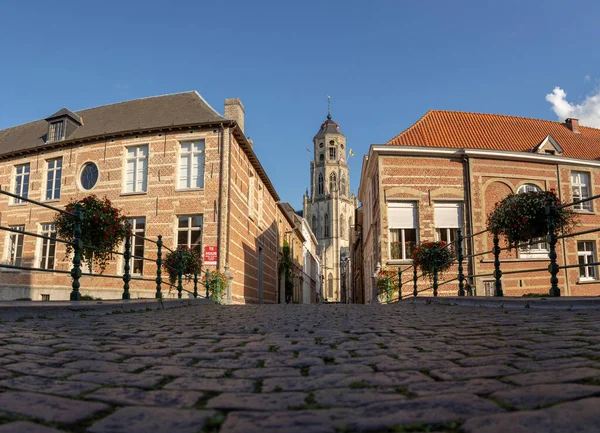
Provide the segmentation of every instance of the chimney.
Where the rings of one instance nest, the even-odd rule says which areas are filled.
[[[581,133],[579,129],[579,120],[574,118],[567,118],[565,122],[569,128],[570,129],[571,129],[573,133],[579,134]]]
[[[245,112],[243,104],[239,98],[226,98],[224,105],[224,117],[236,121],[243,132],[244,132],[244,114]]]

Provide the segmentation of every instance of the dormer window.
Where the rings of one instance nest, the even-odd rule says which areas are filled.
[[[48,141],[51,142],[59,141],[63,139],[64,139],[64,121],[62,120],[50,123],[49,136],[47,137],[49,137]]]

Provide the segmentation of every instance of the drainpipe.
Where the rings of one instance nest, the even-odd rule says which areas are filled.
[[[472,199],[471,176],[471,167],[468,155],[463,155],[464,170],[465,186],[465,190],[467,209],[465,209],[466,220],[466,226],[468,231],[467,235],[470,235],[474,233],[472,209]],[[474,275],[475,272],[474,267],[474,257],[469,257],[467,265],[468,275]],[[469,236],[469,255],[472,255],[474,251],[474,238]],[[475,282],[471,280],[470,284],[476,288]]]
[[[562,201],[562,196],[560,176],[559,166],[560,165],[556,164],[556,168],[558,187],[558,198]],[[565,281],[566,295],[570,297],[570,288],[568,274],[568,269],[564,269],[565,277]],[[563,236],[562,241],[562,250],[564,263],[566,266],[567,262],[566,239]]]

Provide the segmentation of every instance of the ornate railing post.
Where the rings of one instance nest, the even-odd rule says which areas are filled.
[[[462,232],[461,228],[458,228],[457,241],[457,249],[458,271],[458,275],[459,287],[458,296],[465,296],[464,281],[465,280],[463,272],[463,265],[462,263],[464,258],[463,255],[463,239]]]
[[[497,233],[494,233],[493,237],[493,241],[494,267],[495,289],[494,296],[499,297],[503,296],[502,284],[501,279],[502,273],[500,269],[500,263],[499,254],[500,256],[499,238]]]
[[[197,298],[198,296],[198,292],[197,288],[198,282],[198,275],[196,272],[194,275],[194,289],[193,294],[194,298]]]
[[[560,290],[558,286],[558,280],[557,276],[559,269],[558,269],[556,249],[557,238],[556,234],[555,211],[552,198],[548,197],[546,200],[546,206],[545,208],[547,220],[549,251],[550,264],[547,266],[551,276],[550,280],[551,286],[549,295],[553,297],[560,297]]]
[[[389,304],[390,302],[391,280],[390,282],[391,278],[387,278],[386,283],[386,303]]]
[[[399,266],[398,268],[398,301],[402,300],[402,284],[403,286],[402,279],[402,270]]]
[[[182,286],[183,272],[183,253],[181,249],[178,249],[178,259],[177,268],[178,286],[177,284],[178,298],[180,299],[182,298],[183,284]]]
[[[129,300],[130,298],[129,287],[130,289],[129,283],[131,280],[130,268],[131,250],[131,233],[127,233],[125,240],[125,249],[123,257],[124,257],[124,273],[122,278],[124,283],[123,288],[122,300]]]
[[[417,273],[417,269],[416,265],[413,265],[413,296],[416,297],[418,296],[417,281],[418,278]]]
[[[74,254],[73,259],[73,267],[71,271],[71,275],[73,279],[72,284],[72,291],[70,295],[70,301],[79,301],[81,297],[79,290],[80,286],[80,280],[82,273],[81,269],[82,239],[81,241],[82,229],[81,231],[83,217],[81,204],[78,202],[75,206],[75,216],[74,235],[73,250]]]
[[[162,296],[161,288],[162,280],[162,275],[161,277],[162,271],[161,269],[162,265],[162,248],[163,244],[162,239],[162,235],[159,234],[157,242],[157,258],[156,262],[157,268],[156,287],[156,291],[155,298],[160,299]]]
[[[435,250],[434,248],[433,261],[433,296],[436,297],[438,296],[438,252],[437,247]]]

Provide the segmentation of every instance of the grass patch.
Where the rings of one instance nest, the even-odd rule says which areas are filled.
[[[253,392],[256,393],[262,393],[263,383],[263,379],[259,379],[254,382],[254,388]]]
[[[265,360],[261,359],[262,360],[258,360],[257,367],[255,368],[264,368],[265,366]]]
[[[321,359],[323,359],[325,364],[328,365],[332,365],[336,364],[335,362],[335,358],[327,356],[326,356]]]
[[[300,371],[302,376],[307,377],[309,374],[309,366],[303,366],[305,367],[301,367]]]
[[[278,351],[279,347],[280,346],[272,345],[271,347],[270,345],[268,351],[272,353],[274,353]]]
[[[360,381],[358,381],[350,383],[349,386],[350,389],[361,389],[370,388],[374,386],[368,384],[366,381],[362,380]]]

